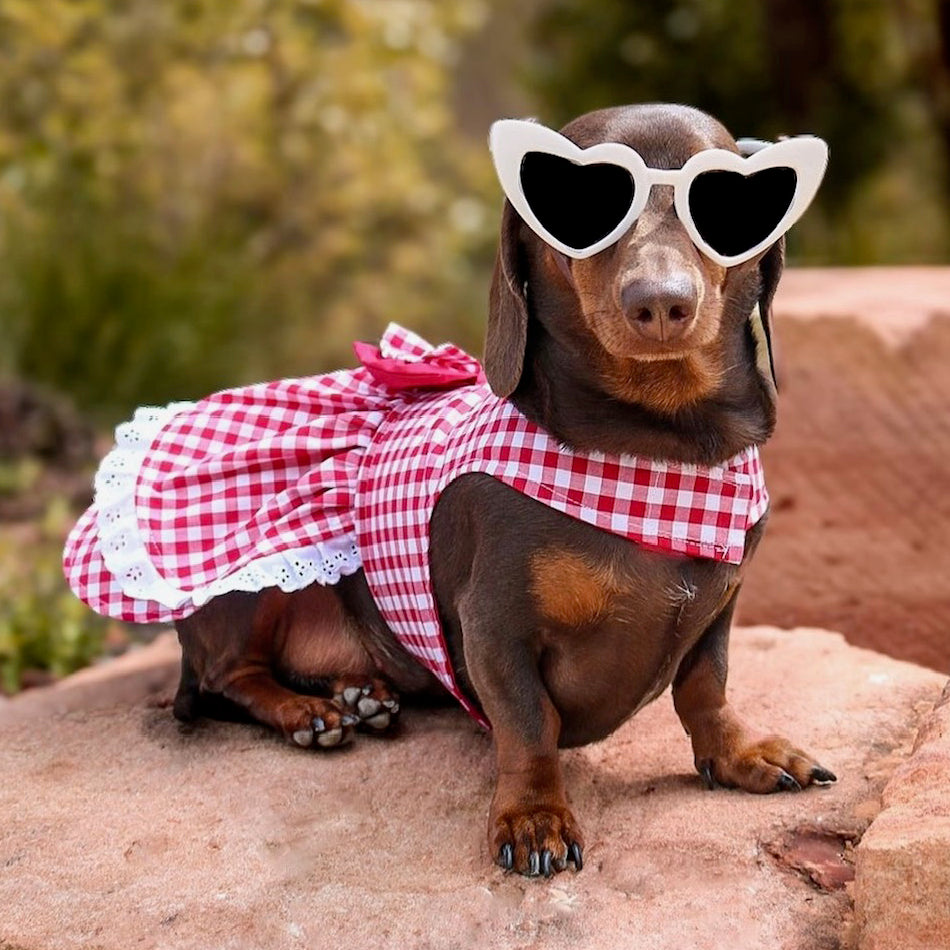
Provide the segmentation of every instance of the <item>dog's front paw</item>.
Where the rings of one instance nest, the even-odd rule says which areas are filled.
[[[543,875],[548,878],[556,871],[563,871],[572,861],[577,871],[583,867],[583,837],[569,808],[554,804],[543,804],[535,806],[521,806],[504,810],[491,818],[489,825],[489,848],[495,862],[503,868],[531,876]]]
[[[696,768],[710,789],[718,785],[741,788],[754,793],[768,793],[780,791],[799,791],[810,785],[827,785],[836,781],[836,776],[786,739],[775,734],[758,739],[739,741],[726,744],[711,755],[696,754]]]
[[[386,682],[377,678],[369,679],[365,677],[341,677],[332,684],[334,699],[346,712],[357,718],[359,724],[374,732],[382,732],[394,724],[400,708],[398,696],[392,692]]]

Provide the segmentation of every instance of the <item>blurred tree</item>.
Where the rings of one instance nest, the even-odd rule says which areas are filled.
[[[945,155],[950,156],[950,0],[905,0],[898,4],[904,39],[910,51],[912,81],[924,92],[922,103],[938,134]],[[950,205],[950,159],[943,165],[946,200]]]
[[[441,4],[434,0],[169,0],[3,0],[0,23],[0,371],[25,375],[71,391],[82,405],[115,417],[137,402],[184,398],[265,376],[315,372],[351,360],[350,340],[375,336],[389,319],[403,320],[438,338],[452,336],[471,346],[480,340],[496,200],[483,145],[455,135],[450,78],[459,42],[487,13],[481,0]]]
[[[560,122],[589,109],[625,102],[675,101],[690,103],[719,117],[734,133],[771,139],[782,133],[814,132],[829,140],[832,162],[816,208],[793,233],[789,250],[816,262],[856,263],[945,259],[950,241],[941,175],[950,168],[950,87],[947,56],[950,19],[947,0],[765,0],[761,3],[732,3],[727,0],[549,0],[536,20],[534,52],[526,76],[543,103],[548,121]],[[948,130],[941,152],[941,126]]]

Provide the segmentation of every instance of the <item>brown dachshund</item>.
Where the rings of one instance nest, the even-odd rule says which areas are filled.
[[[601,740],[672,683],[674,706],[692,742],[696,767],[706,782],[764,793],[833,782],[835,777],[785,738],[754,732],[725,699],[729,630],[746,563],[761,539],[764,517],[748,532],[742,565],[657,552],[557,512],[483,473],[462,475],[444,490],[430,523],[432,581],[446,641],[461,689],[493,724],[498,780],[488,822],[489,855],[504,868],[535,875],[582,864],[583,835],[567,801],[557,750]],[[769,438],[775,421],[774,389],[757,344],[752,314],[757,305],[765,330],[784,258],[781,240],[744,263],[727,268],[700,253],[675,212],[670,187],[654,187],[644,210],[618,242],[586,259],[571,259],[538,238],[506,201],[490,301],[485,365],[490,386],[562,443],[572,447],[711,466]],[[278,730],[297,745],[331,747],[349,740],[355,728],[385,730],[399,711],[397,695],[435,693],[442,687],[400,647],[380,615],[361,571],[328,588],[314,585],[292,594],[275,589],[220,596],[177,625],[183,649],[182,678],[174,709],[180,720],[221,712],[222,700]],[[701,112],[680,106],[632,106],[590,113],[570,123],[562,133],[583,148],[607,141],[629,145],[654,169],[678,169],[699,150],[738,149],[722,125]]]

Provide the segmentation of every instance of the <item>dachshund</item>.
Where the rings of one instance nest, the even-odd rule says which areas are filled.
[[[488,823],[488,853],[499,866],[531,876],[582,867],[584,838],[568,802],[557,751],[601,740],[671,685],[675,709],[691,741],[695,767],[706,783],[766,794],[836,781],[834,775],[782,736],[755,732],[725,699],[729,631],[745,569],[763,534],[765,515],[748,530],[738,563],[660,551],[568,516],[483,472],[469,472],[453,480],[440,495],[429,525],[431,581],[445,642],[460,690],[491,724],[498,773]],[[484,366],[491,389],[563,445],[578,451],[636,456],[687,465],[713,466],[769,439],[775,422],[775,388],[762,357],[762,333],[771,336],[771,305],[784,263],[784,238],[732,266],[701,252],[674,206],[673,187],[653,186],[641,212],[613,244],[589,256],[569,256],[541,238],[507,200],[491,288]],[[237,708],[300,745],[329,748],[348,742],[355,729],[388,730],[396,720],[401,696],[434,696],[445,691],[400,645],[380,612],[362,570],[330,586],[224,593],[176,624],[184,655],[174,714],[184,721]],[[692,107],[642,104],[596,111],[573,120],[560,133],[581,149],[616,142],[635,150],[649,169],[675,170],[706,149],[738,153],[737,143],[719,122]]]

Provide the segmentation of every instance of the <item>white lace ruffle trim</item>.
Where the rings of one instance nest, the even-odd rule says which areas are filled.
[[[174,586],[160,575],[148,555],[145,537],[138,521],[135,498],[138,475],[148,450],[159,433],[175,415],[194,406],[191,402],[177,402],[164,407],[145,407],[137,410],[132,420],[117,427],[115,445],[102,461],[95,479],[95,497],[99,546],[105,565],[126,597],[155,602],[176,612],[189,606],[199,607],[214,597],[233,591],[251,592],[274,586],[286,592],[300,589],[316,582],[325,585],[337,583],[341,577],[354,573],[363,565],[354,536],[344,535],[300,549],[266,555],[202,587],[186,590]]]

